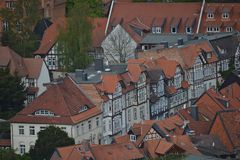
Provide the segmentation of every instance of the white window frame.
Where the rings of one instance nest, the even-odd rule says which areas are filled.
[[[35,126],[29,126],[29,135],[35,135]]]
[[[209,19],[213,19],[214,17],[214,13],[210,12],[208,13],[207,14],[207,18]]]
[[[177,32],[177,27],[171,27],[171,32],[172,34],[176,34]],[[174,28],[175,31],[173,31]]]
[[[160,34],[162,31],[161,27],[156,27],[155,30],[156,34]]]
[[[224,19],[228,19],[229,17],[229,13],[228,12],[224,12],[223,14],[222,12],[222,18]]]
[[[24,126],[22,125],[20,126],[19,127],[19,135],[24,135]]]
[[[233,31],[233,27],[226,27],[225,30],[227,32],[232,32]]]

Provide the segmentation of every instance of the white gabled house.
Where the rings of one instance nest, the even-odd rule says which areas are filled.
[[[1,59],[0,64],[0,68],[5,69],[7,68],[13,76],[17,76],[21,79],[25,86],[27,90],[27,99],[26,103],[30,103],[33,99],[42,94],[46,89],[44,85],[45,83],[49,83],[50,81],[49,72],[46,65],[42,59],[27,58],[23,58],[8,47],[0,47],[0,55]]]
[[[10,119],[11,125],[11,147],[15,150],[17,154],[23,154],[29,152],[30,148],[33,147],[37,139],[37,133],[42,130],[51,125],[56,126],[67,132],[68,136],[74,139],[76,144],[80,143],[84,140],[89,140],[91,143],[98,144],[100,143],[101,136],[102,118],[102,112],[100,107],[95,105],[91,102],[77,85],[68,77],[51,84],[49,84],[47,90],[26,107],[12,118]],[[54,94],[54,98],[52,97]]]

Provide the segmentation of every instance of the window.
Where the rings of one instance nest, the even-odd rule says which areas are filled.
[[[138,94],[139,102],[140,103],[146,100],[146,88],[142,88],[138,90]]]
[[[212,13],[208,13],[207,16],[207,18],[212,19],[214,18],[214,14]]]
[[[130,138],[131,143],[132,142],[136,142],[136,135],[132,135],[131,133]]]
[[[140,109],[140,119],[143,120],[144,120],[144,106],[141,106]]]
[[[61,130],[66,131],[66,127],[61,127]]]
[[[8,31],[9,29],[9,25],[8,21],[4,20],[3,23],[3,29],[4,31]]]
[[[161,27],[156,27],[156,33],[159,33],[157,34],[161,33]]]
[[[191,34],[192,32],[192,27],[186,27],[186,32],[187,34]]]
[[[22,142],[19,147],[20,151],[21,156],[22,155],[25,154],[25,146]]]
[[[97,116],[96,121],[96,125],[98,128],[99,124],[99,118]]]
[[[223,14],[222,12],[222,18],[227,19],[229,18],[229,13],[228,12],[224,12]]]
[[[171,27],[171,33],[175,34],[176,32],[177,34],[177,28],[175,27]]]
[[[232,32],[233,30],[233,28],[231,27],[226,27],[226,32]]]
[[[87,110],[88,109],[87,105],[82,106],[80,107],[80,111],[78,112],[83,112]]]
[[[35,135],[35,127],[34,126],[30,126],[29,129],[29,134],[31,135]]]
[[[134,114],[133,112],[134,116],[134,120],[137,120],[137,109],[135,107],[133,110]]]
[[[207,32],[220,32],[220,27],[207,27]]]
[[[35,97],[35,95],[27,95],[27,103],[31,103]]]
[[[91,130],[92,128],[91,121],[88,121],[88,129]]]
[[[83,135],[84,132],[84,124],[82,122],[81,127],[81,131]]]
[[[19,135],[24,135],[24,126],[19,126]]]
[[[39,110],[35,112],[35,115],[46,116],[54,116],[54,113],[50,111],[46,110]]]
[[[6,8],[10,9],[14,9],[14,1],[6,1]]]
[[[16,25],[16,30],[19,32],[23,31],[22,30],[22,26],[20,22],[17,22]]]
[[[131,121],[131,109],[129,109],[127,113],[128,121]]]
[[[40,131],[45,130],[47,128],[45,126],[41,126],[40,129]]]
[[[28,78],[28,83],[29,87],[36,87],[35,79],[31,79],[33,78],[29,79]]]
[[[79,133],[80,129],[78,125],[77,126],[77,136],[81,135],[80,134],[80,131]]]

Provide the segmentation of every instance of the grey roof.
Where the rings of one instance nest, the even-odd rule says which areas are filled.
[[[237,50],[237,48],[239,45],[239,41],[237,33],[230,33],[228,34],[221,34],[213,36],[206,37],[209,41],[212,46],[217,54],[219,59],[223,59],[227,58],[232,57],[234,56]]]
[[[151,33],[147,35],[146,35],[140,43],[141,44],[161,44],[163,42],[167,42],[171,45],[173,45],[177,43],[179,38],[182,38],[184,42],[188,41],[188,36],[185,34],[155,34]]]
[[[103,71],[99,71],[95,70],[95,69],[93,65],[87,68],[88,69],[81,70],[82,72],[81,74],[76,74],[76,72],[72,73],[68,73],[68,74],[75,82],[79,84],[88,83],[92,84],[93,83],[95,84],[100,82],[102,74],[108,72],[106,73],[118,74],[126,72],[127,64],[113,64],[115,65],[104,66],[104,70]],[[86,73],[87,77],[87,80],[85,80],[82,78],[83,74],[82,73]],[[109,71],[106,70],[108,69]]]

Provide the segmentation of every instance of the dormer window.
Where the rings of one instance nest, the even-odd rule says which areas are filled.
[[[233,30],[233,28],[231,27],[226,27],[225,31],[226,29],[226,32],[232,32]]]
[[[192,27],[186,27],[186,33],[188,34],[192,34]]]
[[[132,135],[131,133],[130,138],[131,143],[132,142],[136,142],[136,135]]]
[[[161,27],[152,27],[152,33],[160,34],[161,32]]]
[[[228,12],[224,12],[223,14],[222,12],[222,18],[224,19],[228,19],[229,17],[229,13]]]
[[[177,28],[175,27],[171,27],[171,32],[172,34],[176,34],[177,32]]]
[[[212,19],[214,18],[214,14],[211,12],[210,11],[207,15],[207,18]]]
[[[35,115],[40,116],[54,116],[54,113],[50,111],[46,110],[39,110],[35,112]]]
[[[87,105],[82,106],[80,107],[80,111],[78,112],[83,112],[87,110],[88,109]]]
[[[208,59],[212,57],[212,54],[211,53],[207,53],[207,57]]]

